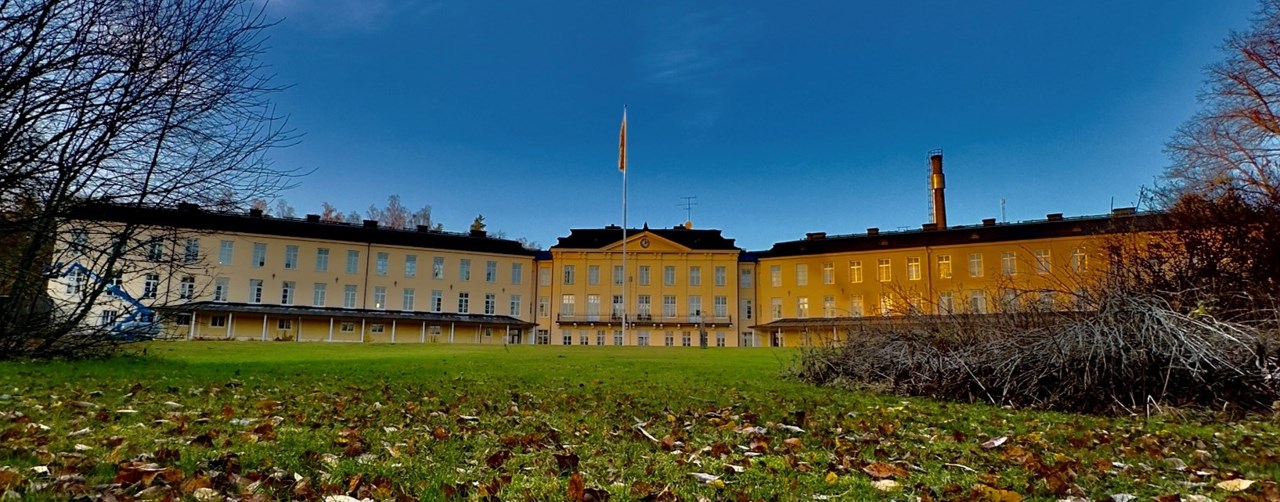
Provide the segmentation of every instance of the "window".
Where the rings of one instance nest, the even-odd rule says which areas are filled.
[[[146,299],[151,298],[156,298],[159,284],[159,274],[146,274],[145,277],[144,288],[142,298]]]
[[[185,276],[180,280],[179,299],[191,299],[194,297],[195,285],[195,278],[190,276]]]
[[[640,286],[646,286],[650,285],[650,266],[646,265],[640,265],[638,271],[638,282]]]
[[[888,294],[882,294],[880,298],[880,316],[890,316],[893,312],[893,301],[892,297]]]
[[[458,292],[458,313],[469,313],[469,293],[465,292]]]
[[[389,265],[389,255],[385,252],[377,252],[375,259],[375,273],[380,276],[384,276],[388,275]]]
[[[671,286],[675,285],[676,275],[676,271],[674,266],[665,266],[663,271],[664,275],[664,285]]]
[[[284,264],[284,269],[296,269],[298,260],[298,246],[294,245],[285,245]]]
[[[615,330],[613,334],[613,341],[615,346],[622,346],[624,342],[623,335],[621,330]]]
[[[537,300],[537,313],[538,317],[549,317],[549,296],[539,296]]]
[[[442,312],[443,306],[443,290],[431,290],[429,309],[433,312]]]
[[[949,291],[939,292],[938,309],[938,314],[950,314],[954,312],[954,304],[953,293]]]
[[[88,237],[87,232],[83,229],[74,229],[72,233],[71,245],[72,249],[78,252],[83,252],[88,246]]]
[[[295,283],[292,281],[283,281],[282,286],[281,305],[292,305],[295,297]]]
[[[944,279],[952,279],[952,263],[950,255],[940,255],[937,259],[937,263],[939,278]]]
[[[1038,249],[1034,251],[1035,263],[1035,270],[1037,274],[1047,274],[1051,273],[1051,258],[1049,249]]]
[[[639,319],[645,320],[651,319],[651,296],[647,294],[640,294],[637,299],[638,303],[637,314]]]
[[[783,315],[782,302],[782,298],[771,298],[771,310],[772,320],[782,319]]]
[[[212,316],[210,318],[209,327],[226,327],[227,322],[227,318],[224,316]]]
[[[987,313],[987,303],[985,290],[974,290],[970,292],[969,299],[969,312],[977,314],[983,314]]]
[[[1056,299],[1055,292],[1050,290],[1040,291],[1037,306],[1038,308],[1045,311],[1051,311],[1055,310],[1055,305]]]
[[[551,270],[548,266],[547,268],[539,268],[538,273],[539,286],[551,286]]]
[[[408,278],[416,277],[417,269],[417,255],[410,254],[405,256],[405,265],[404,276]]]
[[[726,336],[724,332],[716,332],[716,347],[726,347]]]
[[[600,267],[597,265],[588,265],[588,285],[598,285],[599,283]]]
[[[921,280],[921,262],[919,257],[907,257],[907,276],[908,280]]]
[[[808,269],[807,264],[796,264],[796,286],[806,286],[808,283]]]
[[[263,281],[258,279],[251,279],[250,282],[249,303],[261,303],[263,292]]]
[[[356,308],[357,298],[357,285],[344,285],[343,294],[343,308]]]
[[[341,332],[348,333],[355,331],[355,322],[341,322],[339,328]]]
[[[346,274],[354,274],[358,273],[359,259],[359,250],[347,250],[346,267]]]
[[[690,295],[687,299],[689,315],[700,319],[704,313],[702,311],[701,295]]]
[[[772,265],[770,268],[770,278],[772,287],[781,287],[782,283],[781,271],[781,267],[778,265]]]
[[[676,315],[676,297],[673,295],[663,295],[663,316],[667,318],[674,318]]]
[[[722,287],[726,285],[727,281],[727,272],[726,267],[722,266],[717,266],[713,268],[714,285],[717,287]]]
[[[864,317],[864,298],[860,295],[854,295],[850,297],[850,317]]]
[[[674,345],[674,333],[671,331],[666,331],[664,335],[664,346],[670,347]]]
[[[434,256],[432,264],[432,279],[443,279],[445,274],[444,265],[444,257]]]
[[[100,312],[99,321],[99,326],[107,326],[113,324],[118,314],[118,312],[114,310],[104,310]]]
[[[199,240],[194,238],[186,239],[184,247],[184,262],[189,263],[195,262],[199,260]]]
[[[283,318],[278,320],[277,325],[277,329],[282,331],[291,330],[292,328],[292,319],[285,319]]]
[[[807,318],[808,316],[809,303],[807,297],[797,297],[797,318]]]
[[[485,270],[485,282],[490,283],[497,283],[497,261],[486,261]]]
[[[256,241],[253,245],[253,256],[252,263],[254,268],[260,268],[265,266],[265,263],[267,251],[267,245],[264,243],[257,243]]]
[[[823,297],[823,317],[830,318],[835,317],[836,313],[835,300],[834,296],[828,295]]]
[[[621,317],[623,314],[624,307],[622,295],[612,295],[612,305],[611,316],[616,319]]]
[[[586,313],[589,319],[593,320],[598,318],[600,310],[600,296],[595,294],[589,294],[586,298]]]
[[[1072,271],[1077,273],[1085,271],[1087,268],[1087,256],[1085,253],[1084,248],[1078,247],[1072,249],[1070,260],[1070,266]]]
[[[827,285],[834,284],[834,264],[831,262],[824,262],[822,265],[822,282]]]
[[[77,294],[80,292],[81,280],[81,274],[79,269],[72,269],[68,271],[66,278],[65,291],[66,294]]]
[[[415,294],[414,288],[404,288],[402,296],[402,310],[406,311],[410,311],[414,310]]]
[[[387,294],[386,287],[382,286],[375,286],[373,293],[373,307],[376,309],[386,309],[386,296]]]
[[[517,317],[521,315],[521,295],[517,294],[513,294],[510,296],[509,313],[510,316]]]
[[[979,253],[973,253],[969,255],[969,277],[983,277],[984,273],[983,255]]]
[[[683,331],[681,339],[683,347],[692,347],[692,336],[690,331]]]
[[[573,285],[575,281],[575,269],[574,265],[564,265],[563,270],[563,285]]]
[[[744,289],[752,287],[753,280],[752,275],[752,269],[744,268],[740,270],[740,283],[739,287]]]
[[[465,258],[460,260],[460,280],[465,281],[469,281],[471,278],[471,260]]]
[[[492,315],[496,314],[496,295],[491,293],[487,293],[484,297],[484,315]]]
[[[175,324],[181,326],[190,326],[193,320],[192,318],[192,314],[186,313],[180,313],[175,316]]]
[[[1001,252],[1001,270],[1003,275],[1010,276],[1017,274],[1016,259],[1016,254],[1013,252]]]
[[[740,307],[742,311],[742,315],[749,320],[753,318],[753,306],[751,300],[743,299],[741,303]]]
[[[649,330],[637,330],[637,346],[649,346]]]
[[[313,306],[320,307],[324,307],[326,303],[327,284],[323,283],[313,283]]]
[[[1000,289],[1000,310],[1006,312],[1013,312],[1019,307],[1018,296],[1019,296],[1018,291],[1008,288]]]
[[[727,296],[718,295],[713,298],[713,313],[716,318],[723,319],[728,317],[727,304]]]
[[[223,302],[227,301],[228,296],[229,278],[221,277],[215,279],[215,283],[214,296],[213,300]]]
[[[147,244],[147,260],[155,262],[162,261],[163,259],[164,242],[159,238],[151,238]]]
[[[691,266],[689,269],[689,286],[701,286],[701,266]]]
[[[579,330],[579,344],[583,346],[590,345],[590,332],[586,330]]]
[[[535,337],[535,343],[541,345],[548,345],[550,338],[550,331],[545,329],[537,329]]]
[[[384,333],[385,328],[383,323],[371,323],[369,326],[370,333],[381,334],[379,333]]]
[[[567,294],[562,296],[560,311],[560,315],[565,316],[570,316],[574,315],[576,299],[575,295]]]
[[[219,257],[219,264],[223,266],[227,266],[232,264],[234,246],[234,242],[230,240],[220,240]]]
[[[428,326],[427,331],[428,336],[436,338],[442,335],[443,331],[441,326],[437,325],[431,325],[433,326]],[[545,331],[544,329],[539,331]],[[543,344],[547,344],[544,341]]]
[[[597,330],[596,335],[596,346],[603,346],[605,341],[605,330]]]
[[[511,269],[511,285],[518,285],[522,284],[522,263],[513,263]]]
[[[572,345],[572,331],[568,329],[562,329],[562,345]]]
[[[623,268],[621,265],[616,265],[613,267],[612,280],[614,285],[622,285],[624,282],[624,278],[625,276]]]
[[[877,264],[877,280],[880,282],[890,282],[892,279],[891,263],[889,259],[878,259]]]
[[[320,272],[326,272],[328,268],[329,258],[329,248],[317,248],[315,271]]]
[[[849,279],[850,283],[859,283],[863,282],[863,273],[862,262],[859,260],[849,261]]]

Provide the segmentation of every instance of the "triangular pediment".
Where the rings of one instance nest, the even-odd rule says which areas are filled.
[[[628,252],[690,252],[690,248],[647,231],[643,231],[634,235],[628,235],[626,241],[626,247]],[[601,249],[602,251],[621,252],[623,247],[622,241],[618,241]]]

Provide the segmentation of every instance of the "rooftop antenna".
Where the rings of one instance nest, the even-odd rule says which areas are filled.
[[[692,208],[698,205],[696,200],[698,196],[682,196],[683,202],[677,204],[677,207],[683,207],[686,212],[686,221],[691,221],[691,216]]]
[[[1001,197],[1000,201],[1000,205],[1001,223],[1007,223],[1006,212],[1006,199]]]

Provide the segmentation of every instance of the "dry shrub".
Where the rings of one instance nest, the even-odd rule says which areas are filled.
[[[1114,295],[1101,301],[1097,310],[1086,312],[1029,312],[993,315],[922,316],[892,323],[869,322],[849,332],[846,344],[807,351],[802,357],[798,377],[814,383],[865,386],[902,394],[962,401],[984,401],[992,404],[1096,413],[1131,412],[1157,405],[1196,406],[1248,411],[1267,408],[1280,399],[1280,370],[1277,366],[1280,344],[1274,331],[1219,320],[1209,315],[1179,313],[1158,297]]]

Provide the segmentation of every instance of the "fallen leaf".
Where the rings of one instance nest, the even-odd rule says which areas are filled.
[[[720,477],[715,475],[704,473],[697,472],[693,472],[689,474],[696,479],[704,483],[711,483],[720,479]]]
[[[896,481],[889,479],[875,480],[871,483],[872,487],[878,490],[887,492],[890,491],[895,491],[901,488],[901,484]]]
[[[839,480],[839,476],[834,472],[828,472],[824,480],[829,485],[837,483]]]
[[[981,447],[985,449],[991,449],[996,448],[1004,444],[1008,440],[1008,436],[1000,436],[1000,437],[992,439],[981,444]]]
[[[904,477],[908,474],[906,470],[899,466],[882,462],[875,462],[862,468],[863,471],[872,477],[877,479],[881,479],[897,477]]]
[[[1245,479],[1232,479],[1217,483],[1215,486],[1220,489],[1231,492],[1239,492],[1247,489],[1256,481]]]
[[[973,487],[973,492],[980,497],[979,500],[984,500],[990,502],[1021,502],[1024,497],[1016,492],[995,488],[982,484],[978,484]]]

